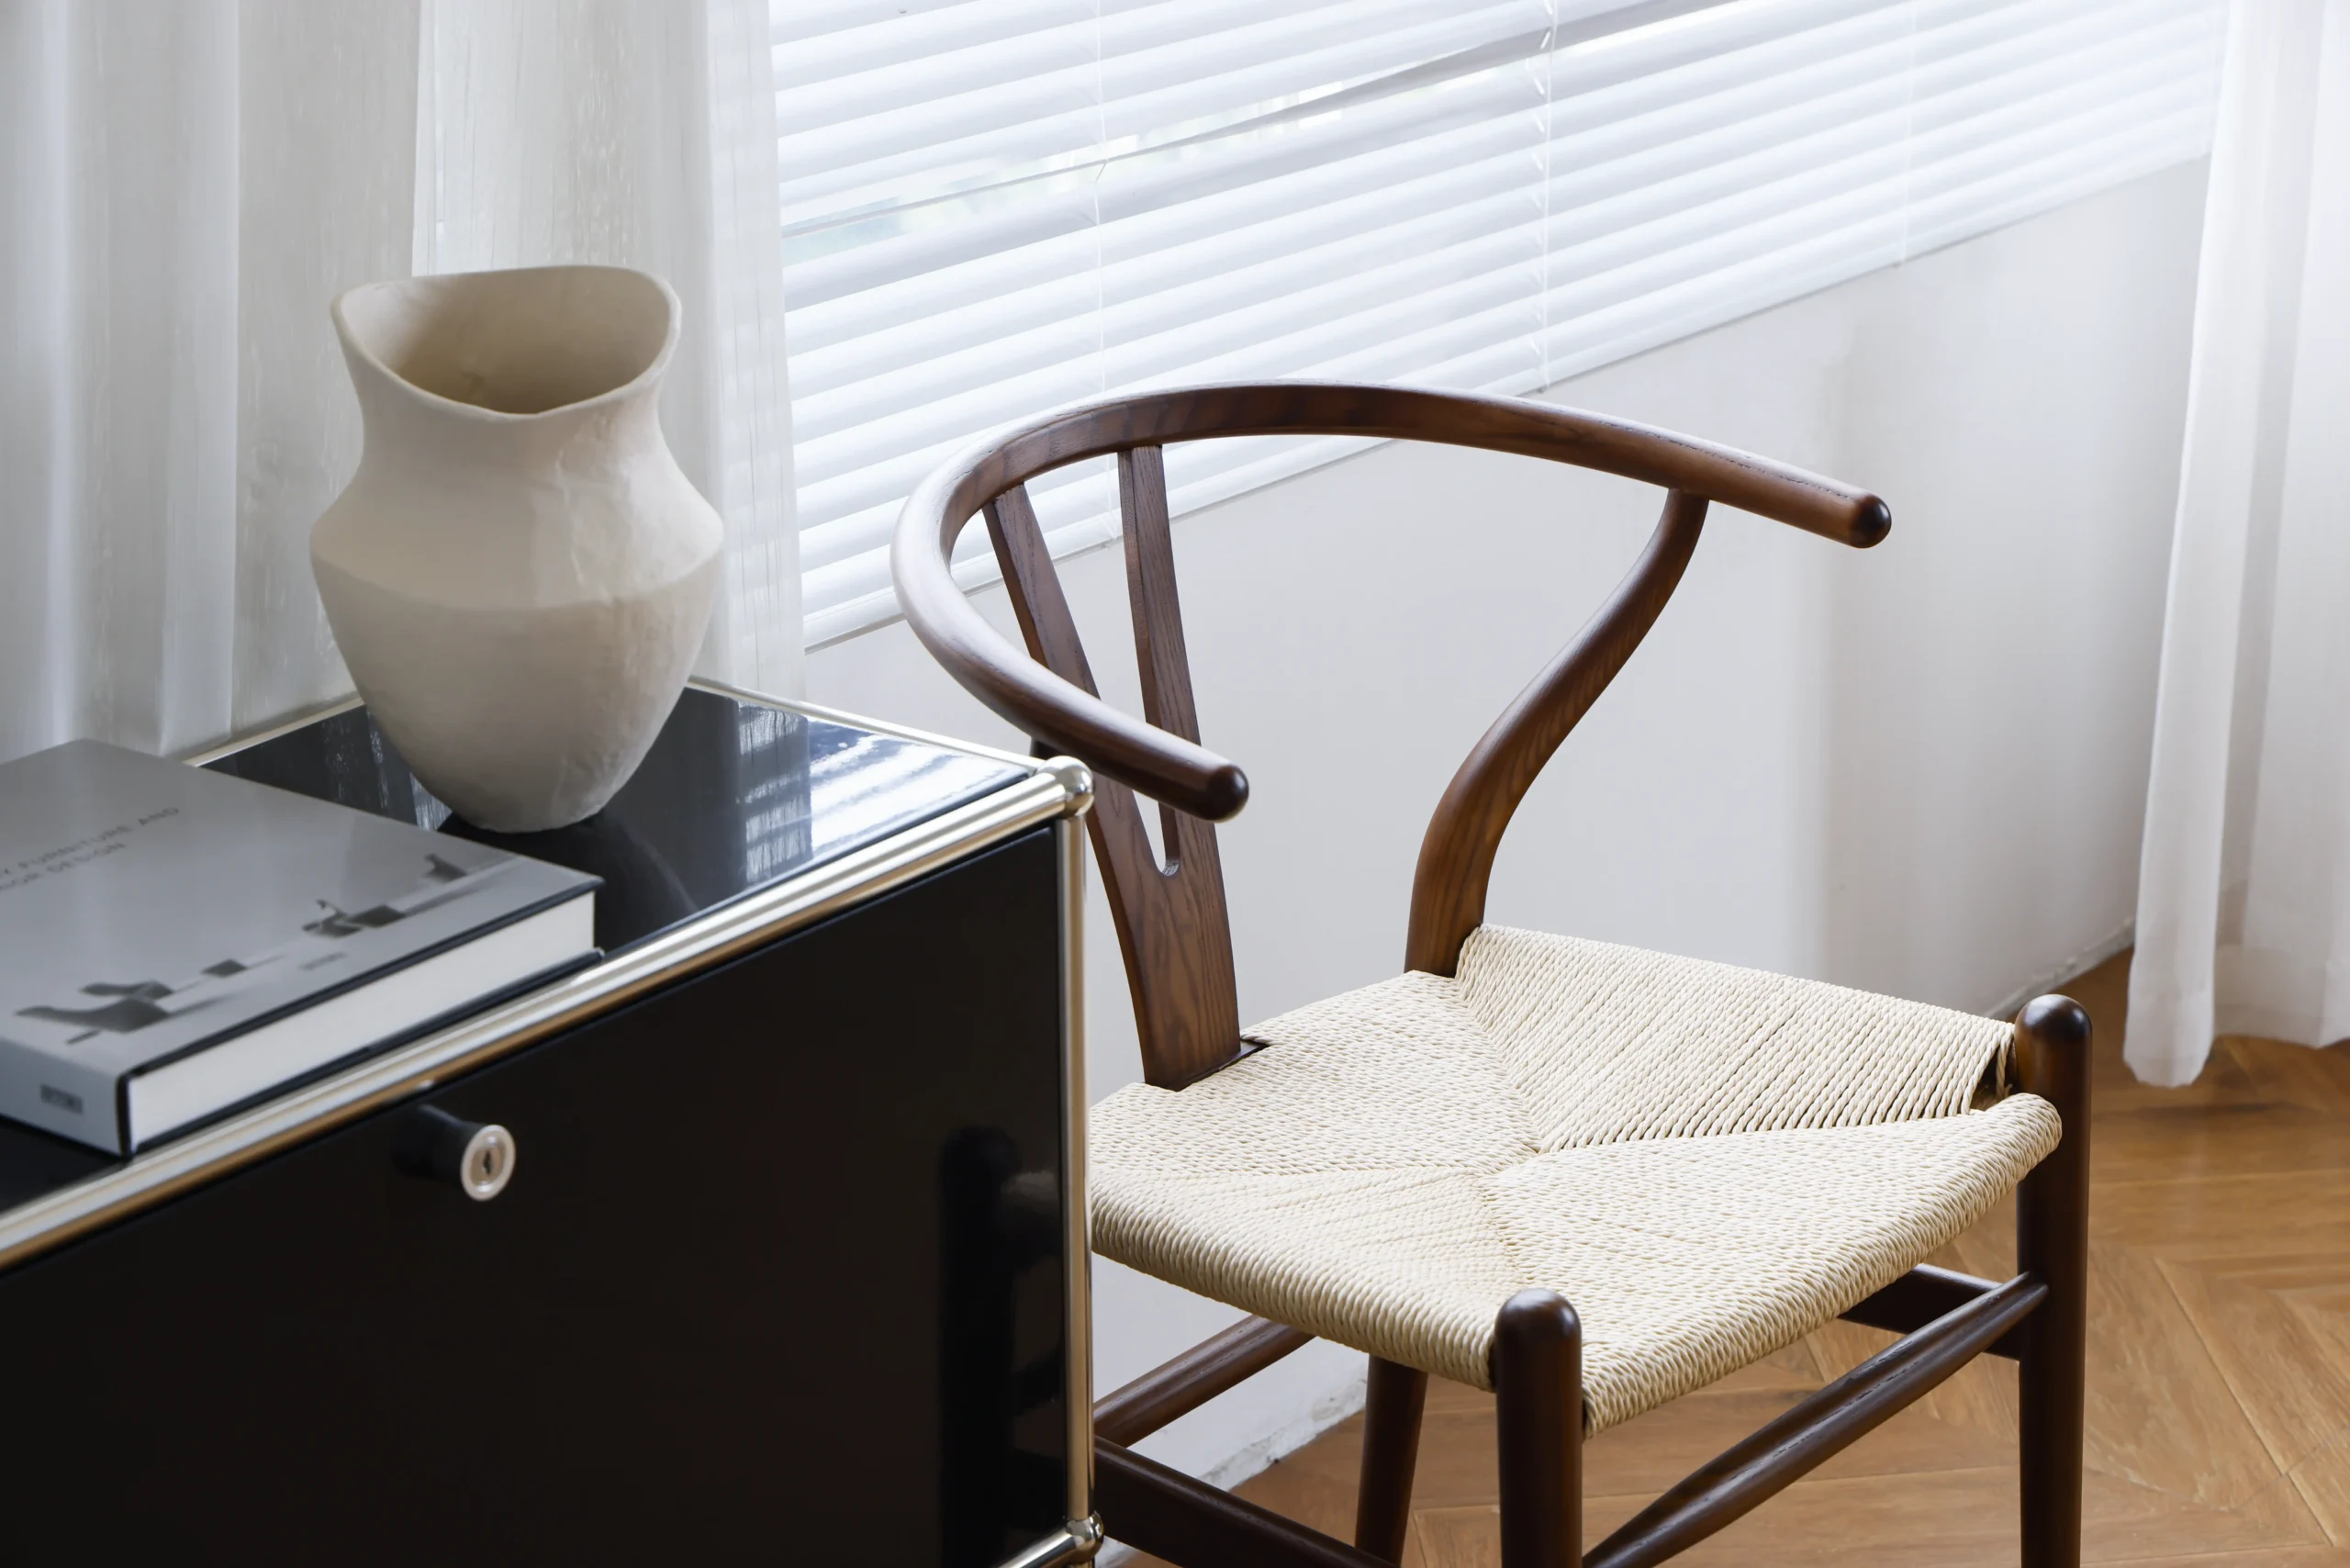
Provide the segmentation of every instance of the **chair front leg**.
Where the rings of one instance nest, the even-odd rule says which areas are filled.
[[[1415,1469],[1427,1383],[1427,1372],[1375,1356],[1370,1358],[1355,1540],[1360,1550],[1390,1562],[1401,1562],[1408,1528]]]
[[[1496,1397],[1503,1568],[1579,1568],[1582,1557],[1582,1474],[1583,1406],[1580,1369],[1581,1334],[1578,1317],[1565,1297],[1551,1289],[1530,1289],[1512,1297],[1500,1311],[1492,1358]]]
[[[2020,1087],[2051,1101],[2063,1120],[2062,1142],[2023,1181],[2018,1192],[2018,1268],[2045,1282],[2051,1294],[2021,1327],[2020,1363],[2021,1561],[2025,1568],[2078,1568],[2081,1546],[2090,1109],[2090,1020],[2076,1002],[2051,994],[2029,1002],[2016,1020]]]

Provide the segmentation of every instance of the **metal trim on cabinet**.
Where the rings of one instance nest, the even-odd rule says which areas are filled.
[[[1067,1565],[1094,1559],[1104,1540],[1102,1522],[1096,1514],[1071,1520],[1062,1530],[1041,1540],[1001,1563],[998,1568],[1062,1568]]]
[[[1083,809],[1080,806],[1054,829],[1062,867],[1061,917],[1063,1055],[1065,1324],[1068,1516],[1071,1520],[1087,1520],[1093,1513],[1093,1459],[1091,1324],[1091,1255],[1086,1187],[1088,1099],[1086,1090],[1082,937],[1086,849],[1078,823]]]
[[[364,705],[362,698],[353,694],[306,708],[261,728],[178,754],[176,759],[191,767],[202,767],[307,726],[320,720]]]

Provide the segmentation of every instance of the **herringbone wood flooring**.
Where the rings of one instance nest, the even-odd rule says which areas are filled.
[[[2350,1568],[2350,1047],[2319,1051],[2253,1039],[2224,1040],[2197,1084],[2167,1092],[2136,1084],[2121,1061],[2127,955],[2063,987],[2089,1007],[2098,1036],[2094,1128],[2086,1557],[2090,1561],[2219,1568]],[[1986,1359],[1679,1562],[1757,1567],[1785,1563],[2012,1564],[2016,1560],[2013,1363]],[[1587,1541],[1595,1542],[1673,1481],[1892,1338],[1840,1322],[1760,1365],[1597,1438],[1586,1452]],[[1441,1382],[1431,1388],[1405,1568],[1472,1568],[1498,1562],[1492,1398]],[[1344,1539],[1351,1529],[1359,1416],[1247,1484],[1244,1495]],[[2012,1271],[2012,1212],[2003,1208],[1952,1246],[1939,1261],[1993,1278]]]

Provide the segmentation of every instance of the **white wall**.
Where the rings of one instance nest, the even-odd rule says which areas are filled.
[[[1986,1011],[2119,944],[2131,913],[2185,384],[2203,171],[2177,169],[1563,384],[1556,399],[1747,447],[1878,489],[1894,510],[1891,539],[1862,554],[1741,514],[1718,511],[1674,604],[1522,807],[1494,879],[1490,918],[1795,972]],[[1249,770],[1253,803],[1224,834],[1245,1021],[1387,976],[1400,967],[1410,877],[1424,821],[1461,756],[1507,699],[1571,634],[1633,559],[1661,498],[1634,485],[1507,456],[1394,444],[1180,521],[1179,567],[1205,739]],[[1360,1357],[1320,1344],[1146,1444],[1167,1461],[1227,1481],[1256,1468],[1360,1402]],[[900,625],[811,655],[811,700],[1002,744],[1014,737],[949,683]],[[1111,1388],[1232,1319],[1232,1312],[1103,1263],[1099,1269],[1098,1386]],[[1097,1097],[1139,1076],[1123,973],[1098,888],[1089,927],[1090,1070]],[[1120,558],[1101,551],[1064,565],[1064,578],[1107,691],[1132,697]],[[1000,589],[981,599],[1009,626]]]

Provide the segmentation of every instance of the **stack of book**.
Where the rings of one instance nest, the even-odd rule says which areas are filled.
[[[0,1114],[124,1157],[594,959],[594,877],[397,822],[94,742],[76,742],[0,766]]]

